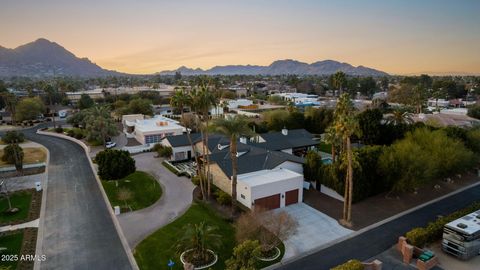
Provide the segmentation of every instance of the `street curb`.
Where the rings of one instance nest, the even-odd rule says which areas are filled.
[[[261,270],[268,270],[275,269],[279,267],[301,259],[308,256],[339,243],[344,241],[355,237],[385,224],[405,215],[409,214],[417,210],[452,196],[462,192],[466,190],[480,185],[480,181],[464,187],[422,204],[406,210],[388,218],[375,223],[361,229],[343,237],[337,239],[333,241],[320,246],[314,249],[296,256],[290,258],[284,261],[282,261],[264,268]]]
[[[37,134],[55,137],[68,140],[74,142],[82,147],[84,150],[88,160],[91,168],[96,180],[111,217],[120,239],[123,247],[126,253],[131,265],[132,269],[138,270],[139,268],[133,255],[132,251],[129,246],[125,236],[111,206],[107,196],[101,183],[101,181],[97,174],[93,163],[89,155],[90,147],[81,141],[72,137],[61,134],[37,130]]]
[[[42,185],[42,198],[38,229],[37,234],[37,239],[36,244],[35,255],[42,256],[43,254],[43,248],[42,250],[43,242],[44,228],[45,220],[46,202],[47,198],[48,178],[48,167],[50,159],[50,153],[48,149],[44,146],[42,147],[46,149],[47,155],[45,170],[44,175],[45,173],[45,180],[43,184]],[[40,268],[41,261],[37,260],[35,260],[34,265],[34,270],[39,270]]]

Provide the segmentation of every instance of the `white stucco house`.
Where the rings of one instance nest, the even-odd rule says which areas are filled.
[[[185,128],[180,125],[178,121],[165,117],[158,115],[151,118],[147,118],[142,115],[122,115],[122,120],[124,127],[124,131],[128,137],[133,137],[142,145],[158,143],[167,136],[176,135],[181,135]]]

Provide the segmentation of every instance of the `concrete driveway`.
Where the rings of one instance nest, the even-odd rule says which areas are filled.
[[[321,246],[354,232],[341,226],[340,226],[336,220],[303,203],[299,203],[285,207],[274,211],[285,211],[298,222],[297,232],[284,242],[286,250],[283,260],[285,260],[303,253],[311,251]]]
[[[156,153],[144,153],[133,156],[136,162],[137,170],[145,171],[153,175],[162,187],[163,192],[161,197],[156,203],[149,207],[144,209],[119,215],[118,220],[126,237],[129,244],[132,249],[145,238],[160,228],[171,222],[185,212],[192,203],[194,186],[188,177],[179,177],[168,170],[161,164],[162,159],[153,157]]]

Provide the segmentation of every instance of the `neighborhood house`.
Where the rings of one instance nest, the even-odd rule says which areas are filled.
[[[122,116],[122,120],[124,127],[124,131],[127,136],[131,138],[134,137],[139,143],[143,145],[147,144],[158,143],[167,136],[177,135],[181,135],[184,131],[184,127],[178,124],[180,123],[172,119],[157,115],[151,118],[145,118],[145,116],[140,114],[135,115],[126,115]]]

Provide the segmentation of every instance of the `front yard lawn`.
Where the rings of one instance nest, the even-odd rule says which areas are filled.
[[[220,270],[225,269],[225,261],[231,257],[233,249],[235,245],[235,234],[234,227],[228,222],[218,215],[208,206],[201,203],[193,203],[186,213],[173,222],[158,230],[144,240],[135,248],[134,255],[141,270],[150,269],[167,269],[167,264],[170,259],[175,262],[175,266],[171,269],[184,269],[176,252],[175,248],[177,240],[182,236],[184,232],[183,227],[189,223],[198,224],[204,220],[208,225],[219,227],[217,233],[221,235],[222,246],[219,250],[215,250],[219,257],[218,261],[212,268]]]
[[[19,220],[27,219],[32,199],[32,195],[30,192],[20,191],[18,192],[10,193],[10,201],[13,208],[18,208],[21,210],[14,214],[6,213],[5,212],[9,207],[7,198],[3,197],[0,200],[0,224],[3,224]]]
[[[24,155],[24,159],[23,163],[26,164],[30,164],[44,162],[46,161],[46,156],[47,156],[46,152],[43,148],[37,147],[25,147],[27,148],[23,148]],[[0,166],[13,166],[13,164],[7,164],[7,163],[0,159]],[[4,149],[0,149],[0,157],[2,157],[4,153]]]
[[[119,206],[124,210],[130,211],[129,207],[133,211],[145,208],[155,203],[162,195],[162,190],[160,185],[153,176],[145,172],[137,171],[120,180],[102,181],[102,184],[112,207]],[[125,200],[120,197],[126,198],[131,197]]]
[[[0,248],[6,248],[6,250],[2,252],[0,252],[1,256],[11,255],[15,255],[20,256],[20,253],[24,234],[22,230],[20,232],[7,235],[4,235],[0,236]],[[15,260],[7,260],[7,257],[1,257],[6,259],[4,260],[0,260],[0,268],[12,269],[12,270],[17,268],[17,261]]]

